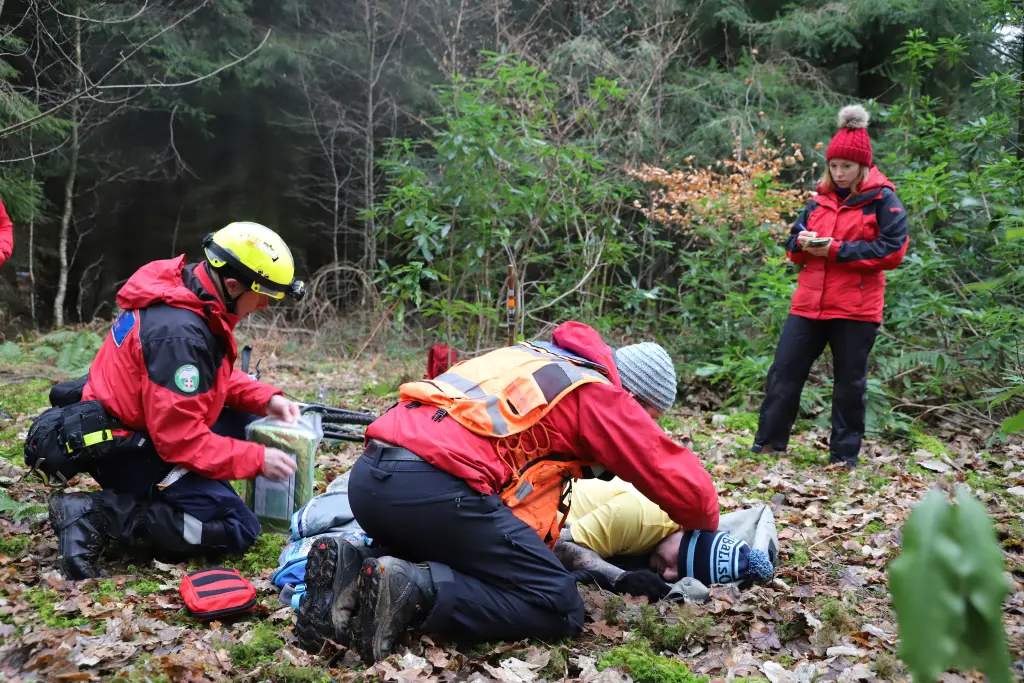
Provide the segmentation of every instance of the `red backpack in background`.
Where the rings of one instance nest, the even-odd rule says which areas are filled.
[[[428,353],[427,368],[425,379],[433,379],[448,370],[448,368],[458,362],[456,351],[447,345],[443,344],[435,344],[430,349]]]

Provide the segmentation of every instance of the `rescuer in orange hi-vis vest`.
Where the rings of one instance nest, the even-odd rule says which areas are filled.
[[[693,452],[674,443],[654,421],[673,404],[677,386],[672,361],[661,345],[643,343],[612,350],[590,326],[570,321],[555,329],[551,343],[525,342],[458,363],[437,377],[411,382],[400,387],[400,402],[368,428],[366,450],[350,472],[349,501],[357,521],[374,541],[372,549],[359,549],[334,537],[326,537],[311,550],[306,571],[307,592],[301,604],[295,632],[305,650],[319,651],[326,638],[356,647],[368,662],[388,657],[402,633],[410,629],[468,641],[512,641],[529,637],[558,639],[579,633],[584,623],[584,606],[573,579],[551,550],[567,515],[572,479],[617,476],[631,483],[684,529],[716,531],[719,501],[710,476]]]

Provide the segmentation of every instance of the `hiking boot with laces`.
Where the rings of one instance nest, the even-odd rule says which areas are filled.
[[[336,537],[329,537],[316,542],[309,554],[305,578],[306,584],[306,594],[301,603],[296,623],[295,631],[300,647],[313,654],[320,652],[327,637],[340,645],[346,645],[350,642],[349,627],[358,604],[357,579],[364,558],[360,550],[348,542]]]
[[[369,664],[383,659],[391,654],[399,637],[409,629],[421,625],[433,607],[436,595],[429,568],[393,557],[383,557],[378,559],[367,559],[362,565],[358,580],[359,590],[359,651],[365,662]]]
[[[97,577],[100,573],[96,563],[105,548],[107,539],[105,519],[97,504],[95,493],[56,493],[49,499],[49,517],[52,528],[58,539],[58,568],[70,581]]]

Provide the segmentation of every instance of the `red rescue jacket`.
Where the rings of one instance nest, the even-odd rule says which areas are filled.
[[[884,304],[885,276],[883,271],[895,269],[902,261],[909,244],[907,215],[895,192],[895,186],[873,165],[859,192],[841,201],[834,192],[826,192],[819,186],[817,195],[811,200],[794,225],[786,247],[788,256],[793,262],[804,266],[798,277],[798,285],[793,297],[790,313],[804,317],[821,320],[839,318],[881,323]],[[827,258],[812,256],[801,250],[796,239],[799,232],[804,229],[816,232],[819,237],[833,237]]]
[[[213,479],[250,479],[263,472],[264,445],[218,436],[209,430],[225,406],[262,416],[271,397],[282,392],[271,386],[254,381],[233,366],[238,352],[232,331],[239,318],[229,313],[217,294],[206,263],[186,265],[184,256],[150,263],[137,271],[120,290],[116,299],[124,312],[119,316],[91,366],[83,400],[99,400],[109,412],[134,429],[147,431],[161,459]]]
[[[595,461],[632,484],[685,529],[717,530],[719,514],[717,493],[710,476],[693,452],[675,443],[622,387],[611,349],[590,326],[568,321],[554,330],[552,341],[556,346],[606,367],[610,383],[587,383],[568,392],[540,421],[550,439],[550,451],[586,461]],[[402,401],[368,427],[367,436],[407,448],[440,469],[465,480],[473,489],[487,495],[501,492],[512,478],[512,472],[495,451],[494,439],[476,434],[447,415],[435,422],[436,408]]]
[[[0,203],[0,266],[2,266],[7,259],[9,259],[13,251],[14,244],[13,239],[13,226],[11,221],[1,200]]]

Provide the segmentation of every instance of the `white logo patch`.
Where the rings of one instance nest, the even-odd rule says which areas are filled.
[[[198,390],[200,376],[198,368],[192,364],[187,364],[178,368],[174,376],[174,381],[177,387],[182,391],[186,393],[192,393]]]

